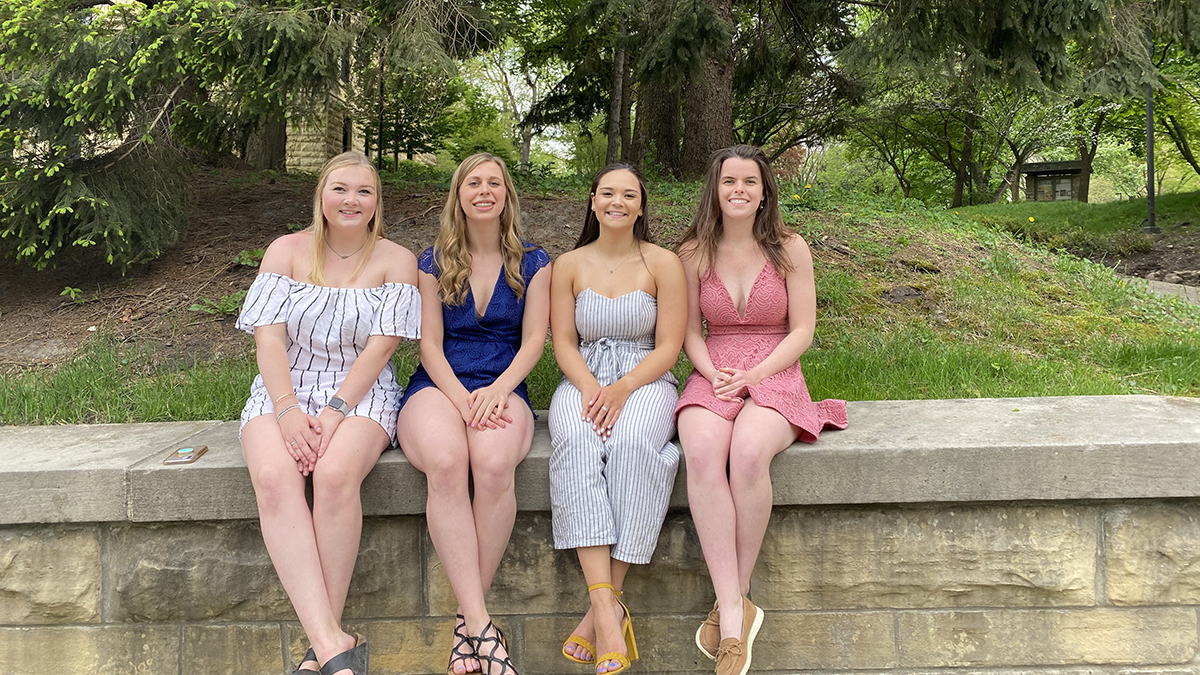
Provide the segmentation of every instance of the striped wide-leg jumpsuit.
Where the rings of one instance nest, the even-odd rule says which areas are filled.
[[[555,547],[559,549],[611,545],[611,557],[633,564],[647,564],[651,559],[666,511],[680,457],[679,450],[670,441],[674,435],[674,407],[678,398],[675,380],[669,371],[659,379],[635,390],[628,398],[609,438],[603,441],[581,417],[581,392],[564,376],[551,401],[549,421],[553,452],[550,462],[550,486]],[[587,289],[576,297],[575,322],[581,340],[580,353],[601,386],[608,386],[632,370],[653,349],[657,311],[657,299],[641,290],[611,299]]]

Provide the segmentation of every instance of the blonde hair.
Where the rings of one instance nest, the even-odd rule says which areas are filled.
[[[505,203],[500,215],[500,246],[506,282],[520,300],[523,296],[525,285],[521,272],[521,262],[525,247],[521,239],[520,212],[518,198],[509,173],[503,160],[489,153],[478,153],[464,159],[452,175],[451,188],[441,218],[440,230],[434,244],[434,260],[439,271],[439,298],[448,305],[460,305],[465,301],[468,290],[471,260],[466,216],[459,201],[460,188],[467,176],[479,166],[488,162],[495,162],[500,169],[505,191]]]
[[[737,145],[716,151],[710,158],[697,211],[690,227],[683,237],[680,248],[693,241],[692,255],[699,255],[701,275],[707,275],[714,265],[720,241],[724,232],[718,192],[723,164],[727,159],[738,158],[754,161],[758,166],[761,176],[763,195],[760,208],[756,214],[752,230],[755,241],[781,275],[790,272],[792,267],[784,246],[791,232],[784,222],[779,206],[777,181],[764,153],[757,146]]]
[[[326,252],[329,248],[326,239],[327,223],[322,210],[322,194],[331,173],[337,169],[353,166],[364,166],[369,168],[374,181],[374,188],[376,199],[374,212],[371,221],[368,239],[363,250],[363,256],[354,271],[351,281],[357,278],[365,268],[372,255],[377,241],[384,236],[384,224],[381,185],[380,177],[370,159],[361,153],[351,151],[340,154],[331,159],[321,171],[313,200],[313,219],[309,229],[313,234],[313,266],[309,276],[316,285],[326,285],[323,273],[323,264]]]

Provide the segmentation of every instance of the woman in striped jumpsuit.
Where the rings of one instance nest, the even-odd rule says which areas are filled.
[[[555,548],[576,549],[589,590],[591,609],[563,646],[564,657],[579,663],[595,663],[597,674],[625,671],[637,654],[628,612],[618,598],[629,565],[649,563],[667,508],[680,454],[670,440],[674,436],[673,411],[677,399],[676,382],[669,370],[677,360],[686,328],[686,284],[681,263],[674,254],[649,242],[644,181],[631,165],[613,165],[602,170],[593,183],[583,230],[575,248],[558,259],[551,287],[551,323],[555,352],[564,377],[552,400],[549,421],[553,449],[550,471]]]

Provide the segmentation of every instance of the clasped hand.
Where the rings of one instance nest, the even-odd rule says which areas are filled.
[[[465,406],[459,406],[460,412],[467,426],[479,430],[502,428],[513,421],[506,411],[508,404],[508,397],[511,392],[494,384],[470,392],[465,399]]]
[[[758,384],[760,380],[753,375],[751,371],[747,371],[734,368],[718,368],[714,376],[712,382],[714,393],[718,399],[725,401],[733,401],[737,398],[745,397],[747,387]]]
[[[583,402],[581,415],[582,419],[592,424],[592,428],[603,440],[611,436],[612,430],[632,390],[623,379],[601,388],[598,382],[593,386],[581,392]]]

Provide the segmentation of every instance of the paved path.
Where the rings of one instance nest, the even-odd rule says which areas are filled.
[[[1149,280],[1139,277],[1119,275],[1123,278],[1132,282],[1138,282],[1148,286],[1150,290],[1162,294],[1167,294],[1179,296],[1186,301],[1195,304],[1200,304],[1200,287]]]

